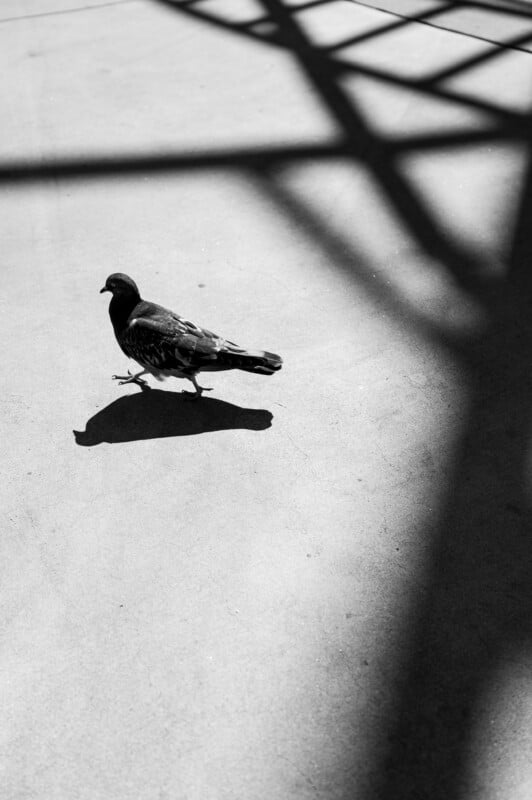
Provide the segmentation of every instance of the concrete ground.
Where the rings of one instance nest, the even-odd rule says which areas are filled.
[[[0,145],[3,377],[1,429],[4,450],[0,678],[2,797],[8,800],[311,800],[528,800],[532,795],[531,375],[532,127],[532,3],[523,1],[354,3],[289,0],[3,0],[0,11],[0,47],[3,105]],[[143,391],[110,380],[130,367],[114,339],[101,286],[113,270],[131,274],[145,295],[242,344],[282,353],[285,369],[271,379],[234,371],[205,378],[214,391],[194,405],[183,400],[177,380]],[[436,27],[408,18],[429,13]]]

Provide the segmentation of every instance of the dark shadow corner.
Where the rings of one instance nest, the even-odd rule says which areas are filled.
[[[73,431],[76,443],[82,446],[93,446],[104,442],[117,443],[158,438],[191,435],[230,429],[265,430],[271,426],[273,415],[268,410],[243,408],[221,400],[203,397],[198,400],[192,400],[184,394],[167,391],[146,389],[142,392],[128,395],[117,399],[88,420],[84,431]]]

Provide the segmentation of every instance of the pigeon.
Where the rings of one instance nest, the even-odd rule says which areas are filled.
[[[100,292],[112,292],[109,313],[117,341],[125,355],[134,360],[142,367],[142,371],[133,375],[129,371],[127,376],[114,375],[113,380],[119,380],[120,385],[134,383],[142,387],[147,385],[141,376],[150,374],[160,381],[170,376],[189,379],[196,388],[192,398],[199,398],[204,391],[211,391],[210,387],[199,386],[195,377],[202,371],[217,371],[237,369],[262,375],[270,375],[282,368],[282,358],[266,351],[245,349],[159,305],[142,299],[137,286],[130,277],[122,273],[110,274]]]

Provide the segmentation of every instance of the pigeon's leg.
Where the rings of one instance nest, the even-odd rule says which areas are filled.
[[[134,375],[128,370],[128,376],[123,376],[113,375],[112,378],[114,380],[119,380],[119,385],[122,385],[131,383],[135,383],[140,386],[146,386],[147,382],[140,377],[143,375],[148,374],[148,370],[144,370]]]
[[[186,377],[192,382],[196,390],[195,394],[190,395],[191,399],[197,399],[201,396],[204,391],[211,391],[213,387],[202,387],[198,384],[194,375],[187,375]],[[191,393],[185,393],[188,395]]]

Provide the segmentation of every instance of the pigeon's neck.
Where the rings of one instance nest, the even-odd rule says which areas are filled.
[[[116,333],[124,329],[132,312],[140,301],[140,296],[137,294],[130,294],[126,295],[114,295],[111,300],[109,307],[109,313],[113,327]]]

